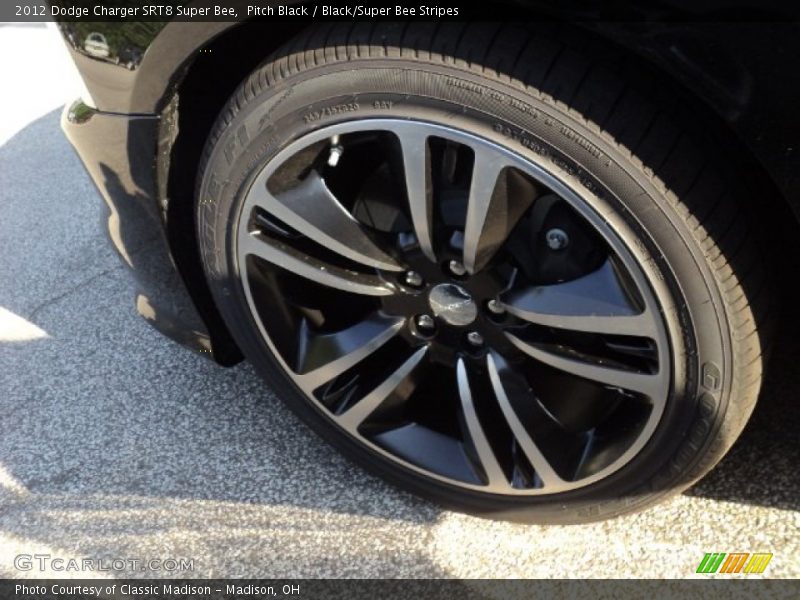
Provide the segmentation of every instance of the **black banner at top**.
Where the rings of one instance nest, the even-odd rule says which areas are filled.
[[[599,21],[725,21],[738,22],[763,21],[780,22],[800,20],[800,9],[796,4],[777,0],[730,2],[726,0],[709,0],[702,2],[683,0],[665,0],[648,2],[583,0],[497,0],[477,2],[466,0],[356,0],[352,2],[336,0],[105,0],[5,0],[0,5],[0,21],[13,22],[55,21],[68,22],[154,22],[177,21],[191,22],[252,20],[256,19],[317,21],[324,20],[448,20],[459,21],[536,19]]]

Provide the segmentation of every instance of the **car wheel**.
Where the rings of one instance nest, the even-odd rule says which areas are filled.
[[[245,81],[223,111],[208,140],[197,189],[197,228],[204,266],[216,303],[241,349],[278,394],[311,427],[350,458],[397,485],[450,507],[490,517],[546,523],[584,522],[640,509],[690,485],[714,466],[739,434],[756,401],[763,368],[765,275],[744,206],[745,187],[719,147],[690,116],[659,99],[675,96],[607,49],[578,35],[560,36],[545,27],[413,24],[333,24],[309,30],[270,58]]]

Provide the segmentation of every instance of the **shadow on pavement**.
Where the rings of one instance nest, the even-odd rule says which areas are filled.
[[[208,576],[386,576],[439,577],[446,574],[423,552],[431,524],[437,522],[441,511],[428,503],[393,489],[347,462],[298,422],[247,365],[224,370],[197,353],[179,348],[151,328],[133,309],[135,291],[101,228],[105,208],[59,129],[59,109],[31,123],[0,148],[0,307],[14,314],[17,334],[0,341],[0,576],[19,575],[11,566],[16,553],[41,553],[64,557],[197,557],[196,575]],[[407,549],[401,556],[392,551],[400,546]],[[151,571],[129,575],[159,576]]]
[[[56,495],[74,492],[89,495],[153,496],[226,502],[284,504],[372,517],[423,522],[437,519],[438,510],[424,502],[395,491],[345,461],[295,419],[246,364],[224,370],[197,353],[180,348],[153,330],[133,309],[135,294],[127,274],[102,233],[100,218],[104,208],[58,128],[59,110],[34,122],[0,148],[0,184],[18,180],[4,189],[3,205],[13,206],[0,226],[0,239],[5,249],[0,277],[9,272],[9,285],[0,288],[0,306],[34,323],[49,336],[27,341],[0,342],[0,406],[4,430],[0,440],[0,463],[31,492]],[[45,214],[53,225],[49,235],[29,236],[41,222]],[[59,164],[69,175],[58,173],[42,177],[42,165]]]

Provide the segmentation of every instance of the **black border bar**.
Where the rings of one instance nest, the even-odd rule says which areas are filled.
[[[41,579],[0,580],[0,598],[8,600],[195,600],[254,600],[258,599],[347,600],[357,599],[382,600],[408,599],[433,600],[443,599],[474,600],[529,600],[537,598],[681,598],[702,598],[794,600],[800,596],[800,580],[749,579],[736,577],[709,576],[701,579],[685,580],[386,580],[208,579]]]
[[[236,21],[259,19],[282,21],[322,21],[351,20],[368,21],[393,20],[515,21],[521,18],[530,19],[532,14],[544,20],[646,22],[800,22],[800,5],[782,0],[704,0],[700,2],[693,0],[368,0],[3,0],[0,4],[0,21],[13,22],[59,21],[64,22],[154,22],[176,21],[193,22]]]

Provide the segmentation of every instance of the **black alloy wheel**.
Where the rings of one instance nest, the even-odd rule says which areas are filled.
[[[359,26],[335,25],[323,35],[313,29],[255,72],[222,114],[208,142],[198,190],[198,231],[206,272],[221,313],[245,353],[287,403],[320,434],[346,454],[396,484],[447,505],[485,515],[539,522],[579,522],[629,512],[685,487],[713,466],[732,442],[756,400],[761,363],[751,358],[759,343],[757,328],[741,330],[743,319],[756,319],[741,298],[753,294],[744,280],[731,290],[722,285],[724,275],[692,228],[707,197],[674,199],[672,189],[657,186],[642,158],[663,146],[661,128],[639,123],[650,106],[628,92],[615,99],[582,87],[563,93],[571,74],[556,58],[542,81],[520,81],[482,67],[513,55],[481,29],[466,25],[487,48],[483,62],[468,63],[454,55],[419,52],[426,37],[410,26],[358,39]],[[616,140],[576,116],[593,108],[604,113],[610,133],[613,111],[623,111],[638,128],[639,159],[626,150],[625,126]],[[751,241],[728,198],[706,215],[706,238],[715,240],[723,256],[730,241],[716,230],[729,228]],[[715,162],[706,158],[677,175],[691,191],[701,185]],[[543,61],[517,29],[506,26],[520,60]],[[568,108],[546,94],[549,86],[574,99]],[[666,182],[674,149],[659,154]],[[703,144],[684,149],[692,166]],[[735,176],[724,169],[710,173],[722,182]],[[725,213],[724,227],[712,221]]]
[[[248,190],[238,225],[238,263],[248,302],[262,334],[294,383],[349,435],[407,467],[457,486],[506,494],[550,493],[582,487],[623,466],[647,442],[664,409],[670,378],[669,342],[656,299],[625,245],[575,193],[536,165],[486,140],[455,129],[418,121],[370,119],[321,128],[289,145],[264,166]],[[538,442],[520,422],[524,418],[537,420]],[[396,190],[405,190],[406,202],[396,202]]]

